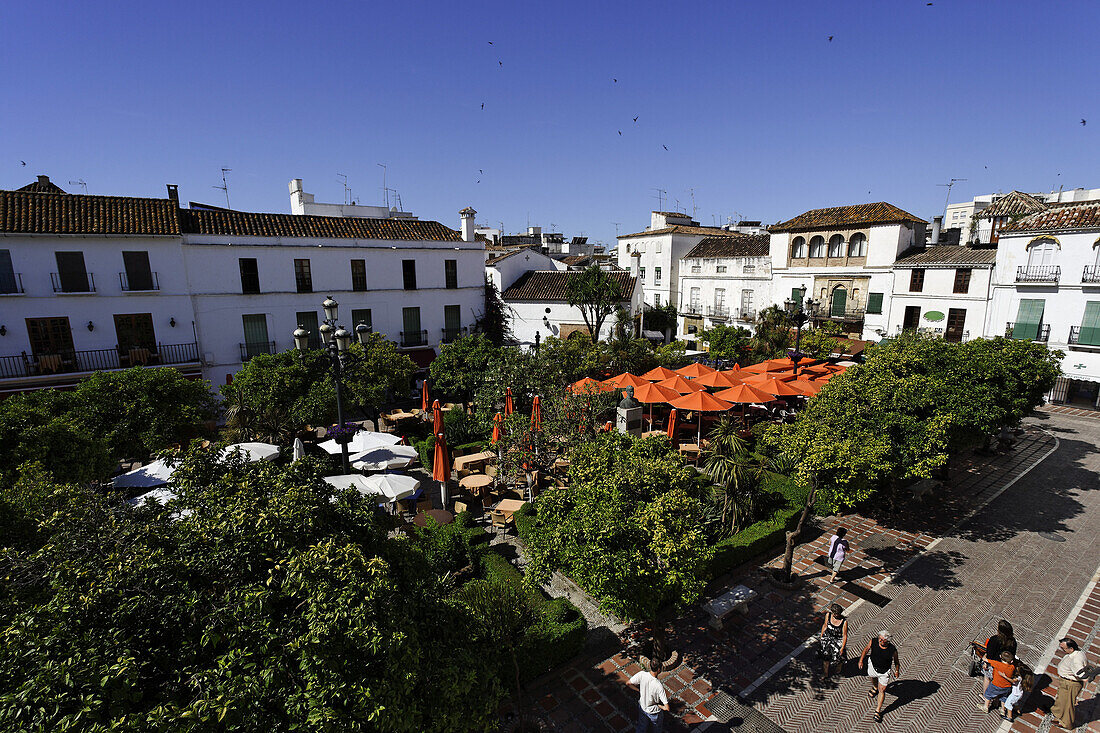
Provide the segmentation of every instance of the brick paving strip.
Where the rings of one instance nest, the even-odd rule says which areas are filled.
[[[1057,439],[1033,427],[1021,438],[1016,450],[1005,456],[968,456],[956,461],[944,489],[913,511],[884,520],[852,515],[823,519],[824,533],[799,548],[794,569],[809,583],[793,592],[773,587],[758,567],[720,581],[714,596],[736,582],[750,586],[760,594],[746,618],[733,620],[722,633],[707,628],[705,613],[697,609],[678,621],[669,641],[683,653],[684,664],[661,676],[675,700],[670,730],[680,730],[714,717],[708,704],[716,686],[747,697],[767,687],[769,681],[789,686],[788,662],[807,650],[806,640],[821,626],[821,609],[835,601],[859,614],[872,605],[856,596],[880,592],[905,570],[931,557],[936,574],[948,572],[966,559],[957,553],[937,551],[940,540],[1014,485],[1024,475],[1056,449]],[[559,730],[630,730],[637,706],[624,683],[638,668],[626,651],[608,657],[579,662],[544,679],[534,690],[542,711]],[[819,564],[832,529],[840,525],[847,527],[854,548],[838,583],[826,584],[827,570]],[[863,641],[853,634],[848,646],[862,648]],[[622,635],[628,649],[636,628]]]

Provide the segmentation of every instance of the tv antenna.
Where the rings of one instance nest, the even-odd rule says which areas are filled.
[[[72,180],[68,181],[69,185],[74,185],[81,186],[84,194],[87,194],[87,186],[86,182],[82,179],[78,179],[76,180]]]
[[[697,209],[695,202],[694,189],[693,187],[688,189],[691,197],[692,203],[692,216],[693,220],[696,217]]]
[[[659,204],[659,210],[663,211],[664,207],[664,198],[667,194],[666,190],[654,187],[650,189],[656,192],[655,198],[658,198]]]
[[[336,174],[342,184],[344,189],[345,199],[345,204],[351,203],[351,197],[350,199],[351,190],[347,184],[347,175],[338,173]]]
[[[389,190],[386,185],[387,165],[380,163],[376,163],[379,167],[383,168],[383,188],[385,199],[385,203],[387,210],[389,207],[389,201],[388,196]]]
[[[226,209],[231,208],[230,203],[226,173],[231,171],[231,169],[222,166],[221,171],[223,186],[211,186],[216,189],[223,190],[226,200]]]
[[[951,178],[948,183],[940,184],[936,185],[947,188],[947,195],[945,199],[944,214],[946,216],[946,210],[949,200],[952,187],[958,182],[964,182],[969,179],[957,178]]]
[[[621,223],[622,222],[610,222],[615,226],[616,233],[616,237],[617,239],[619,234]]]

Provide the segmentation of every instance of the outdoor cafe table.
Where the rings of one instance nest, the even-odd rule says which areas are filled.
[[[481,474],[473,474],[463,478],[459,481],[459,485],[463,488],[468,490],[480,496],[486,488],[492,484],[493,480],[491,477]]]
[[[524,501],[513,499],[504,499],[497,504],[494,508],[495,510],[503,512],[507,518],[511,517],[513,513],[517,511],[527,503]]]
[[[457,471],[463,469],[472,469],[477,465],[489,461],[495,457],[495,453],[491,451],[482,451],[482,452],[461,456],[454,459],[454,470]]]
[[[691,455],[698,456],[700,449],[698,444],[692,443],[681,443],[679,446],[679,452]]]
[[[453,522],[454,516],[451,512],[440,509],[433,509],[419,512],[413,519],[413,524],[419,527],[426,527],[428,517],[434,519],[438,524],[443,525],[449,524]]]
[[[646,438],[660,436],[667,436],[667,432],[664,430],[650,430],[642,434],[642,438]]]

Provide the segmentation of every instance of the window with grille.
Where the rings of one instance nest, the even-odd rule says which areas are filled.
[[[367,291],[367,281],[365,260],[361,259],[351,259],[352,291]]]
[[[923,290],[925,275],[925,269],[914,269],[911,271],[910,288],[909,288],[911,292],[922,292]]]
[[[971,279],[972,271],[969,269],[957,269],[955,272],[953,291],[955,293],[963,294],[968,293]]]
[[[296,287],[297,293],[309,293],[313,292],[310,262],[310,259],[294,259],[294,268]]]

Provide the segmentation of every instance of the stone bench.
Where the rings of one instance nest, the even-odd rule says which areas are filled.
[[[737,585],[718,597],[706,603],[703,607],[710,617],[709,625],[716,630],[721,630],[725,619],[735,611],[743,614],[747,614],[749,602],[758,595],[755,591],[743,585]]]

